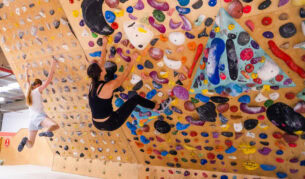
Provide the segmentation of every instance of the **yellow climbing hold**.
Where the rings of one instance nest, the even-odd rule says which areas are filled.
[[[216,33],[219,32],[220,32],[220,27],[216,27],[214,30]]]
[[[175,86],[175,82],[171,80],[170,82],[169,80],[169,85],[170,87],[174,87]]]
[[[113,159],[113,156],[108,156],[108,159]]]
[[[254,161],[247,161],[243,162],[242,166],[248,170],[256,170],[259,166],[259,164]]]
[[[203,94],[207,94],[208,93],[208,89],[204,89],[200,92]]]
[[[133,66],[131,72],[134,72],[135,68],[135,66]]]
[[[116,16],[116,17],[120,17],[124,16],[124,10],[115,10],[114,13]]]
[[[113,36],[109,36],[107,40],[108,40],[108,44],[112,44],[113,42]]]
[[[121,60],[120,58],[116,58],[115,62],[119,63]]]
[[[78,10],[74,10],[73,9],[72,14],[74,17],[78,17],[79,15],[79,11]]]
[[[221,125],[221,128],[224,130],[228,130],[230,126],[229,124],[223,124],[225,125]]]
[[[256,73],[252,73],[251,75],[252,79],[254,79],[258,78],[258,74]]]
[[[19,27],[19,24],[17,23],[13,24],[17,27]]]
[[[295,134],[299,135],[303,134],[303,131],[298,131],[294,132]]]
[[[188,90],[192,93],[194,93],[196,91],[193,89]]]
[[[236,27],[235,26],[234,24],[230,24],[229,26],[228,24],[228,29],[231,30],[232,30]]]
[[[36,3],[39,5],[42,3],[39,1]]]
[[[139,26],[138,31],[143,33],[147,33],[147,32],[144,28],[140,27]]]
[[[204,80],[203,82],[206,86],[208,84],[208,80]]]
[[[263,56],[262,55],[260,62],[263,63],[265,62],[266,58]]]
[[[139,55],[136,60],[138,62],[142,61],[141,60],[141,56]]]
[[[162,78],[168,78],[168,72],[161,72],[160,75]]]
[[[188,150],[196,150],[196,148],[188,145],[184,145],[184,147]]]
[[[173,105],[177,105],[177,99],[175,99],[170,103]]]
[[[265,130],[269,128],[269,126],[267,124],[263,123],[262,123],[258,126],[262,129],[266,129]]]
[[[238,147],[239,149],[243,151],[244,154],[252,154],[256,152],[256,148],[253,146],[251,146],[247,144],[243,143],[244,144],[240,144]]]
[[[270,91],[270,85],[263,85],[263,86],[262,90],[265,91]]]

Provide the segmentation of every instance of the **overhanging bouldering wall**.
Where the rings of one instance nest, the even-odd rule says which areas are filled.
[[[50,117],[55,119],[61,127],[50,140],[50,145],[54,153],[61,156],[68,156],[107,159],[108,160],[131,162],[137,161],[128,147],[126,138],[120,130],[113,133],[100,132],[92,128],[91,119],[87,102],[88,82],[86,75],[86,69],[87,63],[85,55],[78,41],[71,30],[63,10],[58,1],[22,1],[6,2],[1,4],[1,46],[15,74],[18,81],[25,92],[25,66],[29,65],[31,80],[38,78],[45,80],[52,60],[54,56],[59,62],[52,84],[47,88],[43,94],[44,104],[45,110]]]
[[[209,63],[213,56],[213,49],[206,46],[209,39],[213,40],[216,33],[227,34],[218,27],[222,17],[216,18],[221,8],[228,12],[228,5],[238,1],[200,1],[193,2],[183,1],[172,1],[168,2],[151,0],[135,1],[121,1],[115,8],[111,8],[105,3],[96,9],[103,10],[110,26],[116,29],[108,38],[108,51],[107,60],[117,63],[119,74],[123,72],[129,56],[138,48],[141,55],[128,79],[123,85],[125,91],[114,96],[114,105],[124,101],[129,91],[134,91],[155,101],[161,101],[170,96],[176,97],[164,114],[159,115],[138,109],[142,112],[135,111],[122,129],[111,133],[98,131],[91,124],[91,118],[86,96],[88,91],[89,81],[86,76],[87,59],[99,57],[101,35],[90,31],[83,19],[81,5],[82,1],[59,1],[45,1],[32,1],[7,3],[1,9],[1,45],[15,73],[20,84],[24,86],[23,66],[28,62],[32,68],[32,76],[44,78],[53,55],[61,61],[55,75],[54,81],[44,95],[46,112],[62,126],[50,141],[50,146],[59,158],[73,157],[79,161],[97,159],[190,169],[206,170],[275,177],[304,177],[304,134],[299,131],[296,135],[286,134],[269,121],[265,111],[273,103],[284,102],[293,108],[302,97],[295,97],[305,86],[303,77],[289,68],[278,54],[274,55],[267,42],[271,39],[303,69],[305,63],[302,57],[304,53],[303,48],[293,48],[293,46],[305,40],[301,24],[300,7],[289,3],[279,5],[274,1],[268,6],[269,1],[254,1],[247,3],[242,0],[242,6],[236,9],[243,16],[234,19],[272,60],[277,64],[278,68],[272,63],[271,68],[280,69],[289,77],[289,84],[295,83],[295,87],[282,86],[279,90],[271,85],[259,85],[255,88],[248,84],[248,89],[234,97],[230,96],[228,89],[220,91],[203,88],[199,92],[194,90],[192,85],[198,70],[217,69],[221,72],[229,66],[225,63],[210,68]],[[85,169],[91,164],[70,166],[66,164],[53,167],[57,170],[75,172],[76,167],[80,173],[91,173]],[[260,78],[250,68],[244,69],[238,68],[239,72],[246,71],[250,79],[259,84]],[[255,54],[245,53],[246,57],[259,58],[257,63],[266,64],[264,58]],[[279,31],[279,27],[292,21],[294,26],[285,27],[285,39]],[[277,74],[272,80],[277,80],[283,83],[283,77]],[[68,19],[76,37],[72,33],[65,18]],[[222,28],[229,30],[234,28],[234,24]],[[207,75],[202,81],[212,82]],[[228,80],[229,76],[219,76],[223,80]],[[234,32],[237,38],[241,31]],[[200,117],[195,108],[200,108]],[[168,172],[169,177],[175,175]],[[39,30],[42,25],[45,30]],[[252,64],[251,59],[246,64]],[[241,59],[241,54],[236,55]],[[61,26],[57,27],[59,21]],[[204,66],[202,62],[207,62]],[[295,65],[290,65],[295,69]]]

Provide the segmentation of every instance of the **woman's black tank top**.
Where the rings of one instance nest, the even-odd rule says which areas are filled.
[[[99,81],[95,88],[93,86],[89,92],[88,99],[89,97],[89,105],[91,109],[92,117],[96,119],[103,119],[108,117],[113,111],[112,103],[113,95],[111,98],[107,99],[103,99],[98,97],[99,94],[106,82],[102,81]],[[102,85],[101,86],[97,93],[97,90],[100,85]]]

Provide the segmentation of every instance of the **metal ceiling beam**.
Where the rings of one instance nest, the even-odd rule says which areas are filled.
[[[12,70],[2,67],[0,67],[0,71],[6,72],[7,73],[14,74]]]
[[[0,112],[4,113],[7,112],[17,111],[21,110],[26,109],[28,108],[25,103],[25,100],[23,100],[21,101],[15,102],[7,104],[0,105]]]

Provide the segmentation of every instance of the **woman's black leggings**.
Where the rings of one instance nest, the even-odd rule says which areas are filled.
[[[97,122],[93,120],[93,124],[97,129],[107,131],[113,131],[117,129],[123,125],[137,105],[139,105],[146,108],[152,109],[155,107],[155,103],[138,95],[136,95],[126,101],[119,109],[111,113],[110,117],[104,122]]]

